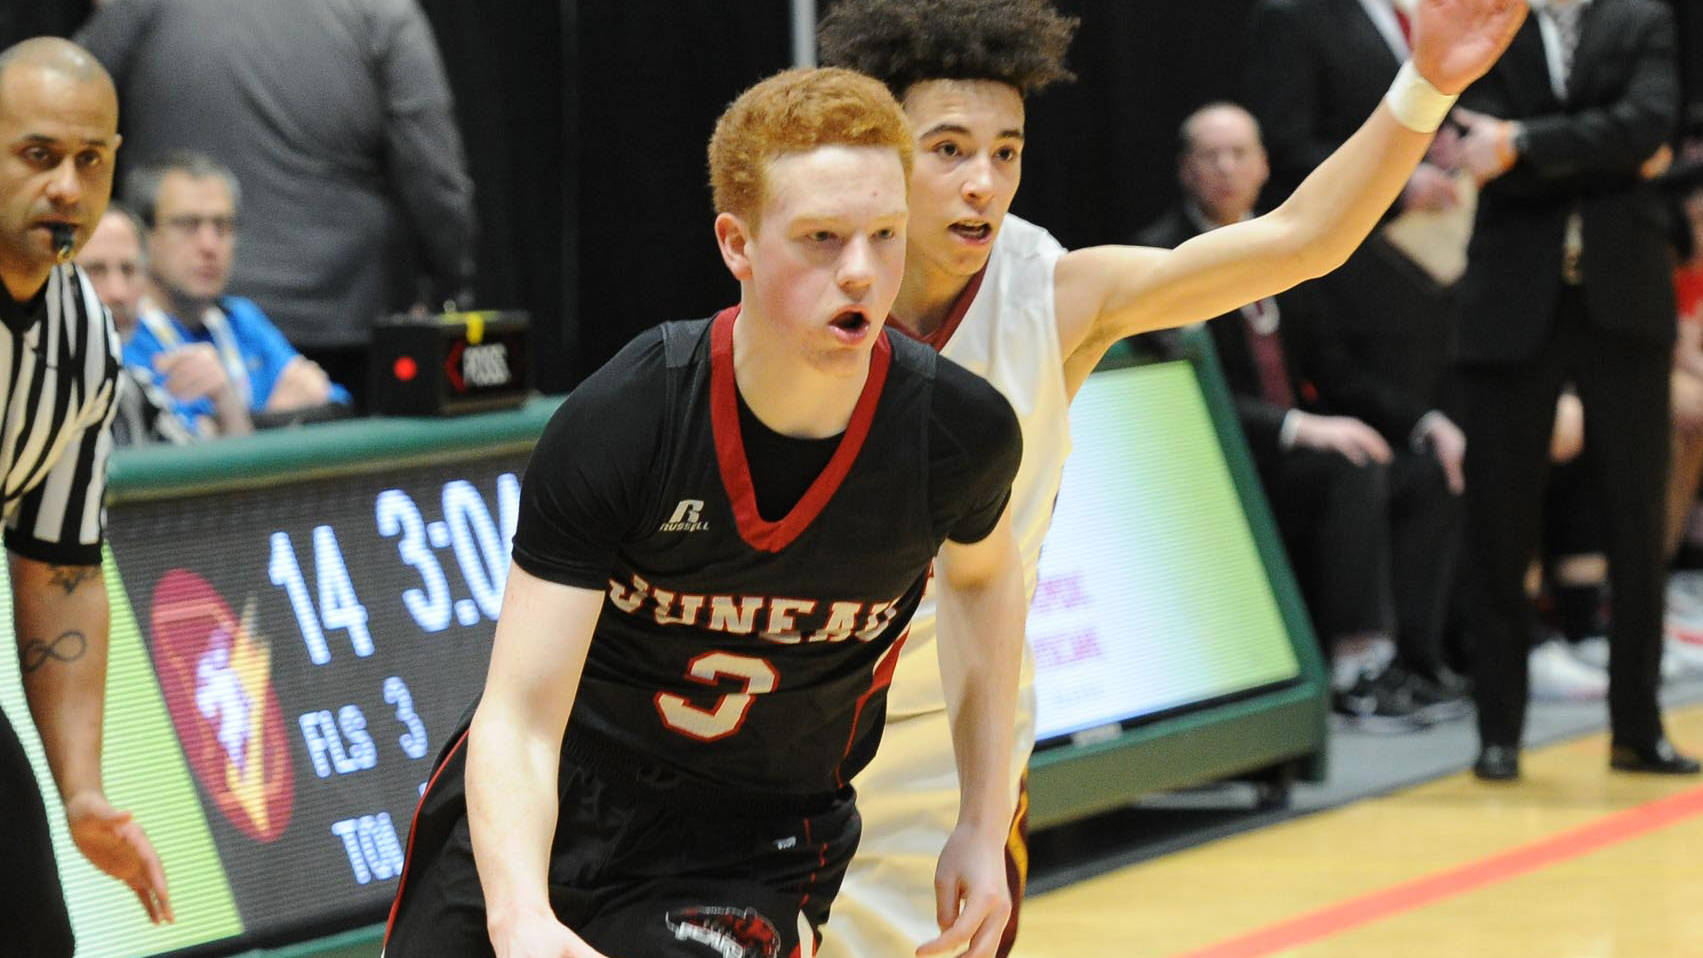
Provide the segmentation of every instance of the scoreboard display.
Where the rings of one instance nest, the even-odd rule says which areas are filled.
[[[428,468],[370,478],[330,479],[218,497],[223,501],[140,503],[113,513],[109,538],[171,719],[193,775],[245,929],[258,934],[321,922],[329,901],[369,915],[393,894],[413,811],[436,751],[480,687],[505,584],[523,460],[480,463],[476,471]],[[159,549],[166,542],[194,544],[194,549]]]
[[[114,613],[105,756],[107,790],[116,806],[133,810],[160,851],[179,921],[152,928],[125,888],[89,867],[66,839],[53,801],[56,848],[82,956],[178,954],[222,954],[381,920],[397,887],[412,815],[435,756],[480,689],[506,577],[525,456],[509,456],[174,499],[120,503],[109,510],[106,579]],[[0,676],[0,701],[25,737],[41,782],[49,782],[11,662]]]

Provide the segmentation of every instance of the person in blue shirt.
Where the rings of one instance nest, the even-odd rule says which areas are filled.
[[[157,385],[172,397],[177,411],[199,435],[233,435],[251,431],[253,414],[350,403],[349,393],[296,350],[251,300],[224,294],[234,257],[240,186],[228,168],[203,154],[179,150],[141,164],[130,173],[127,193],[147,229],[149,288],[139,307],[136,330],[124,347],[125,364],[150,370]]]

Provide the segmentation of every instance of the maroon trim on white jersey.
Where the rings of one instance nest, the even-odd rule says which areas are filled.
[[[987,271],[985,264],[969,281],[954,302],[943,323],[927,336],[919,335],[907,328],[901,323],[890,320],[888,325],[910,338],[926,345],[938,352],[943,350],[965,317],[981,286]]]
[[[891,361],[891,347],[884,336],[877,336],[864,386],[848,425],[830,461],[787,515],[777,522],[765,521],[759,513],[740,427],[733,357],[733,329],[740,307],[726,308],[714,318],[711,333],[711,388],[712,428],[722,481],[731,502],[740,536],[753,548],[771,553],[782,551],[815,520],[847,476],[869,432]]]

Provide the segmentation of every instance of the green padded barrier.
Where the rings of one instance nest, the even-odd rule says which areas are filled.
[[[542,395],[511,411],[461,417],[427,418],[365,418],[265,431],[248,436],[191,446],[154,446],[118,450],[112,457],[109,473],[109,503],[190,496],[209,492],[258,487],[332,476],[379,471],[529,449],[563,397]]]

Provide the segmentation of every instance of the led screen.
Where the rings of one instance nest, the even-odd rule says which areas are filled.
[[[1038,738],[1059,742],[1205,702],[1213,701],[1297,678],[1300,669],[1192,366],[1184,361],[1099,372],[1089,378],[1071,407],[1072,453],[1065,469],[1053,524],[1044,545],[1027,631],[1037,662]]]
[[[114,621],[107,726],[107,786],[116,804],[136,810],[165,862],[180,923],[167,929],[149,928],[126,890],[87,866],[60,834],[56,845],[82,956],[155,954],[232,936],[272,942],[321,934],[328,927],[380,919],[394,893],[412,813],[433,758],[481,685],[503,587],[524,459],[514,458],[312,482],[189,499],[119,504],[110,510],[107,576]],[[43,783],[46,770],[23,706],[13,663],[0,679],[0,701],[26,736]]]

